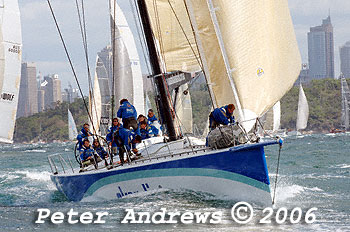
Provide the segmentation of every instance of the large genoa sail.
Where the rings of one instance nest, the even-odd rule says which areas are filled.
[[[298,110],[297,117],[296,128],[297,132],[299,130],[305,129],[307,127],[307,123],[309,114],[309,109],[307,99],[301,84],[300,83],[299,92]]]
[[[342,122],[342,126],[343,126],[345,130],[349,130],[350,126],[350,106],[349,108],[350,100],[350,91],[348,85],[343,75],[341,78],[341,85],[342,103],[342,116],[341,114]]]
[[[242,122],[252,119],[251,123],[244,123],[245,127],[249,130],[255,122],[256,118],[261,116],[278,101],[293,85],[298,76],[301,66],[301,61],[287,0],[273,1],[266,0],[256,1],[239,0],[235,1],[225,0],[196,0],[174,1],[160,0],[154,1],[148,0],[147,4],[149,13],[152,19],[153,32],[160,44],[162,57],[166,64],[167,71],[180,70],[185,62],[187,70],[181,71],[192,71],[197,68],[197,50],[202,62],[202,67],[206,75],[213,99],[217,106],[221,106],[231,103],[236,105],[235,117]],[[185,32],[186,37],[178,34]],[[175,31],[176,27],[180,28]]]
[[[0,124],[0,142],[9,143],[13,143],[13,135],[17,110],[20,80],[21,77],[20,72],[21,68],[22,40],[21,31],[20,14],[17,0],[4,0],[0,2],[0,95],[0,109],[1,107],[0,116],[1,119]]]
[[[75,138],[76,140],[76,138],[78,134],[76,125],[73,117],[72,114],[68,108],[68,122],[69,136],[69,140],[73,141]]]
[[[114,55],[113,75],[114,79],[114,93],[116,105],[117,107],[119,105],[119,101],[124,98],[128,99],[135,107],[139,115],[140,114],[144,114],[144,99],[142,75],[139,58],[134,38],[123,12],[115,1],[116,0],[110,0],[111,5],[112,39]]]

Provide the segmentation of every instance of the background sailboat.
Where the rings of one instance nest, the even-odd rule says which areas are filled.
[[[342,125],[343,127],[346,131],[349,130],[350,126],[350,106],[349,108],[350,100],[350,91],[347,83],[346,80],[342,74],[341,79],[341,87],[342,105],[342,115],[341,113]]]
[[[307,127],[307,123],[309,114],[309,109],[307,99],[301,84],[300,83],[299,92],[298,111],[297,116],[296,127],[296,131],[298,135],[298,131],[301,130],[305,129]]]
[[[68,108],[68,124],[69,140],[71,140],[72,141],[76,139],[78,134],[76,125],[73,117],[72,114]]]
[[[16,116],[19,92],[21,64],[22,46],[21,26],[20,19],[20,14],[17,0],[4,0],[0,2],[0,95],[0,119],[0,142],[7,143],[12,143]]]

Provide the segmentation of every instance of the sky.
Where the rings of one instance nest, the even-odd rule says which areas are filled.
[[[62,81],[62,88],[68,87],[68,83],[76,86],[72,72],[66,57],[53,20],[46,0],[19,0],[19,4],[21,15],[23,47],[23,62],[35,62],[37,66],[37,71],[44,75],[57,73]],[[326,18],[330,12],[332,22],[334,29],[335,75],[338,76],[340,71],[339,53],[339,49],[345,42],[350,41],[350,0],[288,0],[288,1],[303,64],[307,62],[307,33],[310,27],[322,24],[322,19]],[[74,65],[80,83],[85,93],[87,89],[87,71],[82,41],[76,7],[74,0],[50,0],[55,13]],[[89,52],[89,62],[91,70],[93,70],[97,52],[110,43],[109,27],[108,0],[103,1],[99,0],[84,0],[85,8],[88,48]],[[130,6],[129,0],[118,0],[118,3],[124,11],[127,18],[133,16]],[[142,59],[143,55],[139,54],[141,63],[144,63]],[[130,25],[132,30],[135,27]],[[147,71],[144,67],[142,71]]]

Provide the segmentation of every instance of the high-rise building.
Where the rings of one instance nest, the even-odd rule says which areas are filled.
[[[323,20],[322,25],[310,28],[310,32],[308,32],[308,49],[309,71],[309,75],[311,79],[333,78],[335,77],[334,72],[334,51],[333,28],[330,16]]]
[[[61,79],[60,81],[57,74],[53,74],[55,75],[49,75],[45,76],[43,81],[41,84],[41,89],[44,90],[44,95],[45,109],[55,107],[56,103],[58,102],[62,102],[61,83]]]
[[[68,88],[65,89],[64,94],[62,93],[62,100],[70,103],[74,102],[76,98],[79,98],[79,90],[77,88],[73,88],[71,84],[69,82]],[[64,95],[64,98],[63,96]]]
[[[22,63],[21,72],[21,76],[20,89],[18,105],[17,117],[24,117],[29,116],[38,112],[38,99],[37,86],[36,71],[36,67],[35,63]]]
[[[340,55],[341,71],[343,74],[345,78],[350,78],[350,41],[348,41],[341,47],[340,48]]]

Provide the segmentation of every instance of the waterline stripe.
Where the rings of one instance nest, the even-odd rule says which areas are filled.
[[[170,169],[144,170],[140,171],[136,171],[128,173],[118,174],[106,177],[99,180],[92,184],[89,188],[84,195],[84,197],[90,196],[101,187],[118,182],[126,181],[130,180],[148,178],[156,177],[175,176],[202,176],[226,179],[243,183],[257,188],[270,193],[269,185],[245,176],[239,174],[226,171],[212,169],[192,168],[172,168]]]

